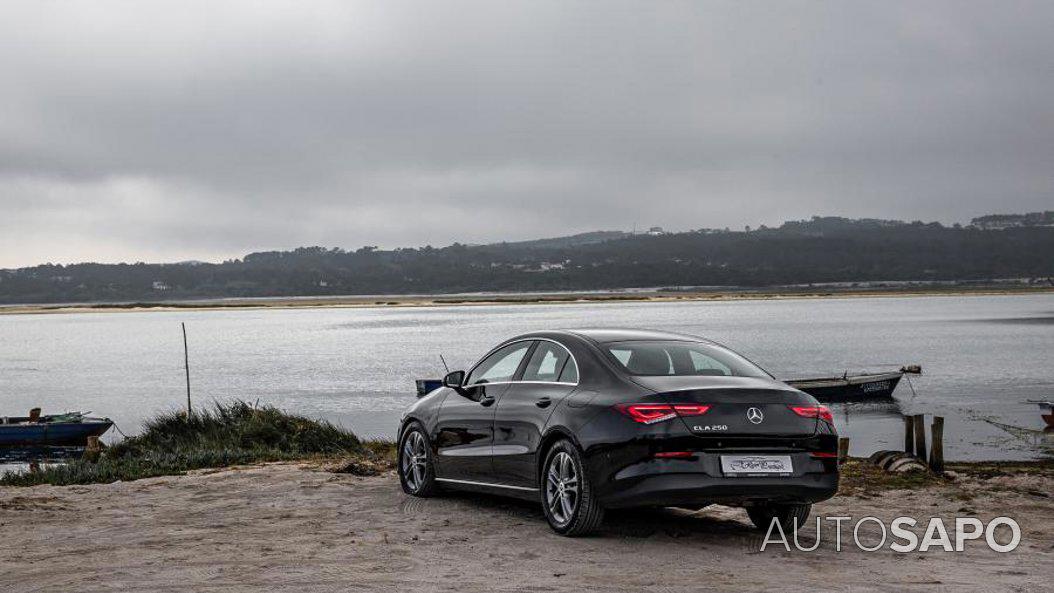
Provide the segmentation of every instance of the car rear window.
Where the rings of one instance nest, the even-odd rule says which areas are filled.
[[[745,358],[725,348],[710,344],[691,342],[655,342],[634,341],[609,343],[604,346],[608,353],[624,370],[633,375],[650,376],[729,376],[771,378],[770,375]]]

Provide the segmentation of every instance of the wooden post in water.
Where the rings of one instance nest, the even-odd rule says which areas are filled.
[[[927,457],[925,415],[923,414],[914,415],[914,427],[915,455],[925,462]]]
[[[908,454],[914,455],[915,451],[914,446],[914,417],[905,415],[903,418],[904,422],[904,452]]]
[[[838,464],[840,465],[844,464],[848,457],[850,443],[850,439],[847,437],[841,437],[838,441],[838,457],[837,455]]]
[[[185,359],[186,390],[187,396],[187,415],[190,416],[192,408],[191,405],[191,394],[189,368],[189,358],[187,342],[187,337],[185,323],[181,322],[183,335]]]
[[[938,416],[934,416],[931,428],[931,447],[929,461],[930,469],[936,473],[942,473],[944,469],[943,448],[943,427],[944,421],[943,417]]]

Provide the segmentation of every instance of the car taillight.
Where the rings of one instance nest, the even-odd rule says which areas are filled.
[[[672,406],[661,404],[622,404],[615,406],[618,410],[636,422],[646,424],[652,424],[674,418],[676,415],[673,410]]]
[[[710,405],[694,404],[620,404],[615,407],[622,413],[636,422],[646,424],[653,424],[671,419],[677,416],[696,416],[704,414],[709,410]]]
[[[692,416],[703,415],[710,409],[711,405],[693,404],[674,404],[673,407],[675,412],[680,416]]]
[[[690,459],[696,456],[697,453],[690,451],[670,451],[668,452],[658,452],[654,453],[654,458],[665,459]]]
[[[833,416],[829,408],[821,405],[822,406],[789,406],[793,411],[800,416],[810,418],[817,418],[833,424]]]

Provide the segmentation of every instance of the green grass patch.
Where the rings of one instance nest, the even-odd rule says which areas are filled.
[[[1054,478],[1054,460],[1024,461],[962,462],[950,462],[945,464],[946,475],[938,475],[928,471],[920,471],[900,473],[888,472],[862,459],[852,457],[841,468],[839,495],[870,497],[887,490],[916,490],[934,487],[954,487],[948,495],[955,500],[969,501],[975,498],[975,494],[958,486],[958,482],[964,478],[984,480],[1002,476],[1030,476]],[[1045,498],[1050,496],[1026,487],[1007,486],[988,488],[1011,490],[1019,493]]]
[[[242,402],[233,402],[188,414],[176,412],[162,414],[147,422],[141,434],[126,439],[104,450],[95,462],[84,459],[31,472],[5,472],[0,478],[0,485],[27,486],[42,484],[63,485],[105,483],[184,473],[191,470],[262,462],[319,458],[363,458],[380,460],[392,447],[387,443],[364,443],[352,433],[327,422],[286,413],[271,406],[258,407]]]
[[[889,490],[913,490],[945,484],[946,480],[928,471],[919,471],[899,473],[890,473],[862,459],[849,459],[840,469],[839,495],[861,495],[868,496]]]
[[[1003,476],[1018,476],[1025,475],[1045,477],[1054,477],[1054,459],[1044,459],[1032,461],[977,462],[950,462],[946,464],[946,469],[965,475],[981,479],[988,479]]]

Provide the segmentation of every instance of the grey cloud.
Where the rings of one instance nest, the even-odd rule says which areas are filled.
[[[223,259],[253,250],[315,244],[355,247],[483,242],[655,224],[677,229],[769,224],[819,213],[953,221],[993,211],[1022,211],[1053,207],[1054,115],[1048,104],[1054,90],[1054,8],[1049,3],[911,2],[390,2],[6,3],[0,13],[0,206],[0,267],[47,261]]]

